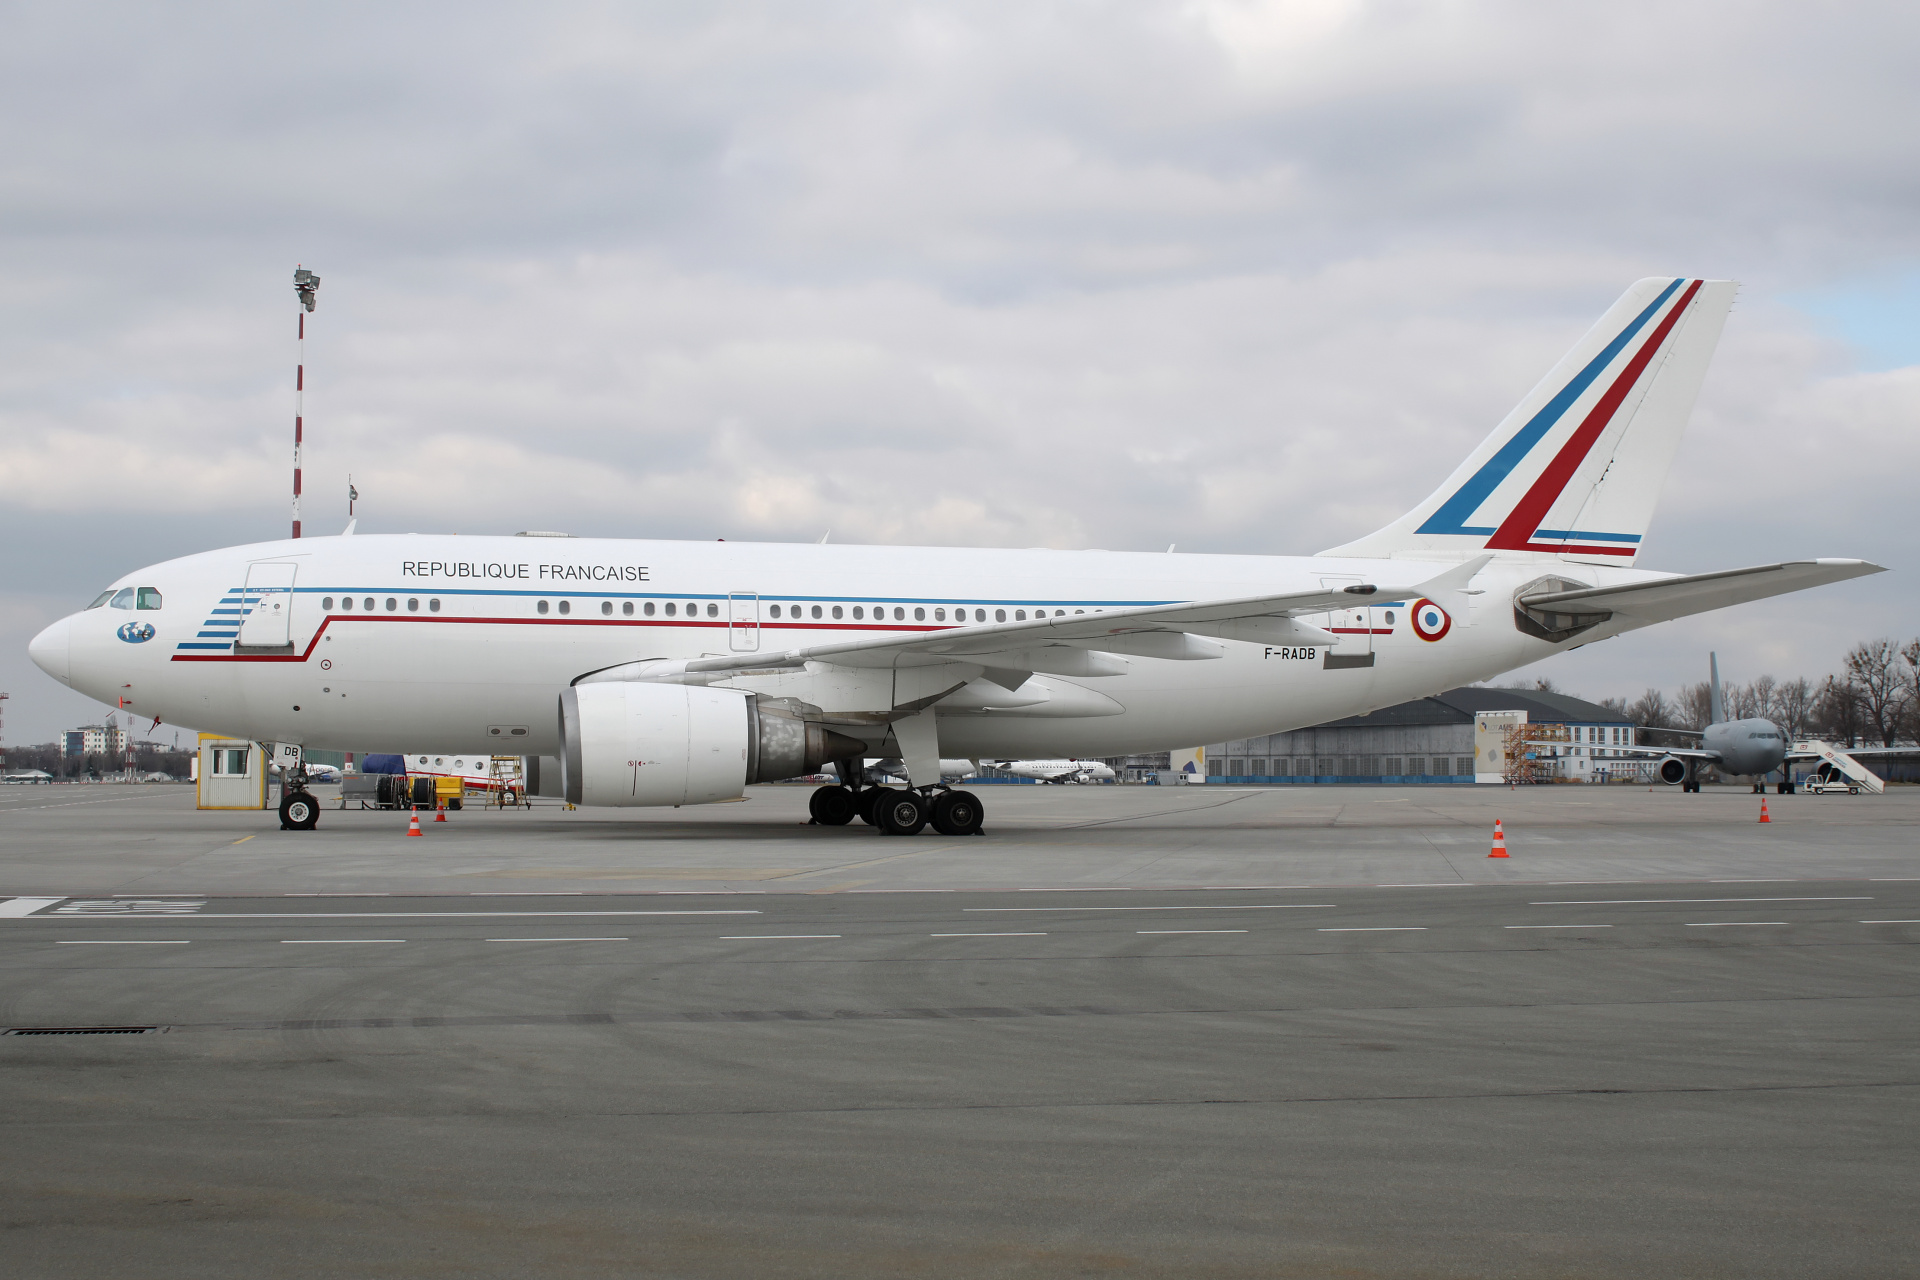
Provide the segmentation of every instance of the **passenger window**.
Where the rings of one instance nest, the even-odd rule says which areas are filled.
[[[667,602],[665,605],[665,615],[669,617],[676,616],[677,605],[673,602]]]
[[[698,614],[698,604],[689,601],[686,606],[686,616],[695,618]]]
[[[1395,616],[1393,611],[1389,610],[1384,613],[1385,624],[1390,628],[1394,625]]]
[[[893,611],[895,620],[903,621],[905,618],[905,613],[904,608],[896,606]]]
[[[322,604],[323,611],[331,611],[334,606],[334,598],[330,597],[323,597]]]
[[[162,593],[156,589],[149,587],[138,588],[137,597],[137,608],[141,610],[158,610],[162,608]]]
[[[611,601],[603,601],[601,608],[602,616],[611,616],[613,611],[613,606]]]
[[[536,612],[541,615],[546,615],[549,611],[549,602],[545,600],[540,600],[536,606]]]
[[[832,607],[832,617],[837,620],[843,618],[842,606],[836,605]]]
[[[935,608],[935,621],[946,621],[946,612],[945,608]]]
[[[650,617],[655,615],[655,602],[649,601],[644,604],[644,614]]]
[[[96,609],[106,604],[114,594],[113,590],[109,589],[98,596],[91,604],[86,607],[89,610]]]
[[[717,604],[713,603],[709,603],[706,607],[707,617],[717,617],[719,612]]]
[[[822,606],[816,604],[811,607],[811,616],[815,619],[820,619],[823,613]]]
[[[852,609],[852,617],[856,620],[862,620],[864,617],[864,611],[862,606],[855,605]],[[877,611],[876,616],[879,616]]]
[[[1014,614],[1015,621],[1025,621],[1027,618],[1026,610],[1017,609]]]
[[[407,602],[407,608],[409,612],[418,612],[419,608],[419,602],[418,598],[409,598]]]
[[[778,604],[774,604],[770,606],[770,617],[777,619],[782,616],[782,607]]]
[[[925,609],[921,607],[916,607],[914,611],[914,617],[916,621],[924,621],[926,616]]]
[[[352,598],[346,597],[341,600],[341,605],[344,611],[352,611],[354,607],[354,602]]]
[[[1006,622],[1006,609],[995,609],[995,622]]]
[[[630,601],[626,601],[622,603],[622,610],[623,616],[630,617],[634,615],[634,604]]]
[[[397,611],[398,605],[396,598],[387,598],[386,603],[386,610],[390,612]]]
[[[976,622],[986,622],[986,611],[982,608],[976,608],[974,614]]]
[[[130,588],[123,588],[114,593],[110,601],[110,606],[116,609],[131,610],[134,606],[134,591]]]
[[[363,602],[363,608],[367,611],[371,611],[375,609],[375,600],[371,597],[366,597]]]
[[[558,612],[563,615],[570,614],[571,608],[570,601],[564,599],[558,602]]]
[[[429,600],[429,610],[436,613],[440,611],[441,607],[441,601],[437,598],[433,598]]]

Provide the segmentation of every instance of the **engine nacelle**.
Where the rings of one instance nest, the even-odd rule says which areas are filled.
[[[778,780],[816,771],[828,760],[863,757],[867,744],[805,721],[793,703],[728,689],[640,682],[607,682],[571,687],[561,694],[559,706],[566,798],[573,804],[632,807],[693,805],[740,798],[747,783]]]
[[[1679,785],[1686,781],[1689,771],[1687,763],[1679,758],[1670,756],[1662,759],[1658,766],[1658,775],[1663,783],[1670,785]]]

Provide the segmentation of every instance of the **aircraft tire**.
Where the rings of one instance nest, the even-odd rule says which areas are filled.
[[[930,823],[940,835],[955,836],[973,835],[980,832],[983,818],[983,808],[977,797],[966,791],[947,791],[936,797],[930,807]]]
[[[873,808],[876,824],[883,834],[908,836],[916,834],[924,828],[928,819],[928,805],[916,792],[883,788],[884,796]]]
[[[319,814],[319,804],[312,795],[302,792],[297,792],[283,797],[278,808],[282,830],[312,830],[316,827]]]
[[[879,826],[880,822],[876,812],[876,806],[882,803],[890,795],[894,793],[893,789],[882,787],[868,787],[854,794],[857,815],[866,825]]]
[[[810,816],[815,824],[831,826],[845,826],[856,816],[856,796],[844,786],[829,785],[817,788],[812,794],[809,801]]]

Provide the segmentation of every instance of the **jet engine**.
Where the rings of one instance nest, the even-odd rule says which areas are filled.
[[[868,745],[804,719],[806,705],[728,689],[643,682],[606,682],[569,687],[559,698],[566,800],[574,804],[633,807],[701,804],[739,798],[748,783],[778,780],[816,771],[829,760],[863,757]]]
[[[1686,762],[1676,757],[1669,756],[1662,759],[1658,766],[1658,775],[1663,783],[1670,785],[1679,785],[1686,781],[1688,774],[1688,766]]]

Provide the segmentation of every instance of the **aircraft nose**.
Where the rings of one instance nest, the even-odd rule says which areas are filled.
[[[45,672],[62,683],[70,685],[70,617],[63,617],[46,628],[33,638],[29,646],[29,654],[33,662]]]

